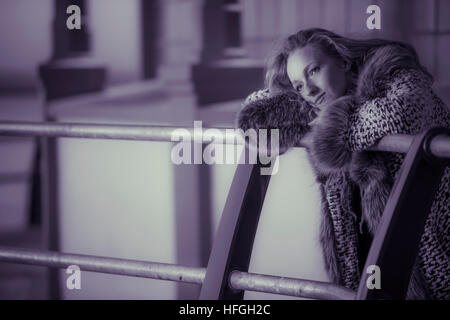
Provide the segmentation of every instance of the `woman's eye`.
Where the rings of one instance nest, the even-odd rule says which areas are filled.
[[[296,91],[300,92],[302,89],[302,85],[298,85],[295,89]]]
[[[313,75],[319,71],[321,69],[318,67],[314,67],[314,68],[310,70],[310,75]]]

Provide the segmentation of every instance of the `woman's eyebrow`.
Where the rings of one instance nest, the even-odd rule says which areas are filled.
[[[317,63],[317,61],[313,60],[315,61],[313,61],[307,65],[304,69],[304,74],[308,74],[309,70],[309,68],[313,65]]]

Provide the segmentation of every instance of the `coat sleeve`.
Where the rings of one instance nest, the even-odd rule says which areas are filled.
[[[303,137],[310,129],[309,123],[316,117],[310,105],[305,102],[296,93],[288,92],[271,96],[267,90],[261,90],[248,96],[237,115],[235,121],[235,127],[244,130],[253,129],[257,131],[260,129],[278,129],[279,135],[279,153],[282,154],[290,148],[298,145]]]
[[[403,69],[396,72],[389,81],[385,82],[381,96],[359,103],[358,97],[352,96],[341,97],[326,108],[319,116],[319,124],[313,129],[313,156],[323,168],[330,169],[339,169],[349,164],[352,152],[364,150],[372,146],[379,140],[385,136],[393,134],[415,134],[421,130],[426,109],[426,102],[430,103],[431,87],[431,81],[419,71],[408,69]]]
[[[268,98],[270,97],[270,94],[268,89],[263,89],[255,91],[254,92],[247,96],[242,106],[244,107],[249,104],[256,101]]]
[[[357,151],[366,149],[372,146],[379,140],[387,135],[394,134],[416,134],[421,130],[423,123],[424,113],[427,108],[426,101],[431,101],[429,98],[431,94],[431,82],[417,70],[401,70],[396,75],[387,90],[385,97],[375,98],[362,104],[359,111],[354,113],[349,120],[348,145],[350,151]]]

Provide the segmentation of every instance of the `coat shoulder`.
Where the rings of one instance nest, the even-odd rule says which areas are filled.
[[[432,77],[428,73],[425,68],[420,65],[418,58],[413,48],[405,45],[396,44],[392,44],[373,49],[367,56],[359,74],[356,90],[356,95],[364,100],[369,100],[378,96],[388,84],[389,82],[399,70],[415,70],[417,74],[424,78],[432,84]]]

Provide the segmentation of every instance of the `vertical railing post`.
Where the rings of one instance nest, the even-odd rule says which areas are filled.
[[[256,232],[265,196],[270,179],[270,175],[260,175],[261,164],[239,164],[236,171],[226,202],[210,256],[204,282],[201,291],[199,299],[205,300],[228,299],[239,300],[243,299],[244,291],[234,291],[229,286],[229,278],[231,271],[235,270],[242,271],[248,271],[254,239]]]
[[[439,134],[445,134],[450,135],[450,130],[441,128],[433,128],[415,137],[411,146],[404,160],[399,177],[396,181],[388,200],[369,253],[361,279],[356,299],[405,299],[412,271],[417,255],[419,245],[424,229],[425,223],[446,166],[450,160],[434,157],[430,151],[430,143],[433,137]],[[371,265],[379,266],[381,275],[381,289],[369,289],[366,283],[368,276],[365,271]]]
[[[59,191],[58,178],[57,143],[57,138],[51,137],[41,137],[39,141],[42,155],[40,166],[41,174],[41,192],[42,196],[41,203],[41,212],[43,213],[42,224],[44,239],[44,246],[51,251],[60,251],[59,216]],[[61,285],[59,277],[60,271],[49,267],[48,272],[48,292],[50,300],[56,300],[61,298]]]

